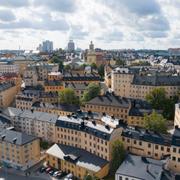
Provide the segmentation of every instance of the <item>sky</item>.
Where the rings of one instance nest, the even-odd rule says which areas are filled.
[[[39,43],[45,40],[51,40],[54,44],[54,48],[66,48],[67,44],[70,39],[73,39],[77,47],[84,49],[87,49],[90,42],[92,40],[97,48],[108,49],[160,49],[164,49],[180,47],[180,0],[89,0],[91,1],[83,0],[0,0],[0,49],[25,49],[27,50],[36,49]]]

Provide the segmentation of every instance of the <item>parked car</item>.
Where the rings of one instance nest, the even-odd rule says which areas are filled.
[[[72,176],[74,175],[70,173],[65,177],[70,178],[74,177]]]
[[[47,167],[41,166],[43,167],[39,168],[39,172],[41,173],[45,172],[46,168]]]
[[[57,178],[60,179],[68,174],[65,172],[63,172],[59,175],[57,175]]]
[[[53,175],[55,171],[55,169],[54,171],[53,169],[48,172],[50,175]]]
[[[51,172],[52,168],[51,167],[47,167],[45,171],[47,172],[45,173],[49,173],[50,170]]]
[[[53,177],[55,177],[59,175],[61,175],[62,172],[60,171],[55,171],[53,175]]]

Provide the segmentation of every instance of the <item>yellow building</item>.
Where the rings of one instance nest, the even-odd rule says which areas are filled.
[[[57,81],[47,81],[46,83],[45,81],[44,87],[44,91],[47,92],[58,92],[63,90],[64,88],[63,84],[61,83],[63,82]]]
[[[8,82],[4,82],[6,83],[0,83],[0,106],[1,108],[5,108],[9,106],[10,106],[10,105],[13,101],[17,92],[17,87],[14,83]]]
[[[47,158],[46,158],[48,165],[49,165],[56,168],[66,172],[71,174],[72,172],[73,176],[77,177],[82,180],[87,174],[89,174],[97,177],[101,179],[107,175],[109,171],[109,162],[97,156],[82,149],[60,144],[55,144],[47,150],[46,155],[47,153]]]
[[[58,120],[58,116],[59,115],[42,112],[31,110],[26,110],[10,107],[4,111],[9,116],[10,116],[12,120],[12,124],[17,130],[25,133],[31,135],[35,136],[47,141],[51,142],[55,142],[55,125],[57,118]]]
[[[113,92],[117,95],[130,98],[143,99],[145,99],[146,95],[150,93],[153,89],[158,88],[164,88],[167,94],[167,97],[171,98],[177,94],[180,87],[180,77],[172,74],[170,75],[160,74],[150,74],[136,73],[131,70],[128,68],[117,68],[112,71],[111,76],[111,88]]]
[[[15,168],[19,170],[25,170],[36,164],[40,159],[40,148],[39,139],[33,136],[30,136],[26,134],[12,130],[2,130],[4,131],[0,132],[1,139],[0,140],[0,162],[6,167],[11,167]]]

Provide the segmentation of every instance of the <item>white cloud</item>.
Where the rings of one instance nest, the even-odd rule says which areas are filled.
[[[91,40],[95,41],[96,47],[117,49],[120,48],[142,48],[142,46],[146,48],[167,48],[177,46],[179,37],[180,27],[180,21],[179,23],[180,13],[179,9],[180,5],[179,0],[93,0],[89,1],[79,0],[1,0],[0,7],[0,36],[3,42],[0,44],[0,48],[18,48],[19,44],[25,48],[35,48],[39,42],[45,39],[49,39],[54,41],[55,47],[65,47],[70,37],[73,38],[78,45],[83,49],[88,48],[88,45]]]

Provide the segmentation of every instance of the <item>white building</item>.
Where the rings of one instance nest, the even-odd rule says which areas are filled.
[[[18,73],[19,71],[19,66],[15,64],[10,64],[5,62],[1,62],[0,65],[0,74],[3,73],[1,74],[6,73]]]

